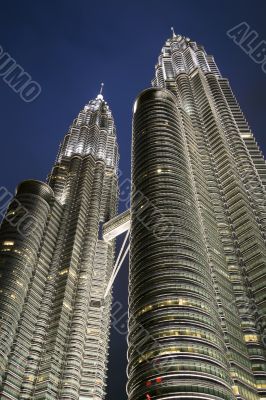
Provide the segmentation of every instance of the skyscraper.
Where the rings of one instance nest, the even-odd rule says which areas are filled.
[[[104,298],[105,289],[112,273],[114,250],[113,242],[104,242],[102,235],[102,224],[116,215],[118,189],[117,178],[118,151],[114,121],[110,110],[101,93],[96,98],[88,103],[73,122],[65,136],[47,183],[31,180],[23,182],[18,186],[15,197],[9,206],[0,231],[0,263],[1,268],[0,291],[0,318],[1,324],[0,345],[1,399],[82,399],[99,400],[104,399],[111,300],[110,294]]]
[[[264,159],[227,80],[220,73],[212,56],[207,54],[203,47],[188,38],[173,33],[173,37],[165,42],[156,67],[156,75],[152,83],[153,87],[142,92],[134,103],[132,161],[132,185],[129,302],[128,400],[191,399],[266,400],[266,364],[265,360],[266,328],[266,284],[265,201],[266,167]]]

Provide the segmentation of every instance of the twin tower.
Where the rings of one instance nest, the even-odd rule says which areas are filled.
[[[0,194],[1,206],[9,203],[0,231],[0,398],[14,400],[103,400],[105,396],[108,344],[112,296],[110,288],[121,263],[114,263],[115,237],[124,230],[130,232],[129,315],[128,328],[128,380],[127,391],[129,400],[266,400],[266,166],[265,161],[227,80],[222,77],[213,58],[205,52],[204,48],[188,38],[174,34],[162,47],[151,88],[144,91],[137,97],[133,110],[132,179],[130,211],[117,217],[118,195],[118,150],[114,121],[110,110],[101,93],[88,103],[73,122],[60,147],[58,156],[46,183],[30,180],[21,182],[12,201],[2,187]]]

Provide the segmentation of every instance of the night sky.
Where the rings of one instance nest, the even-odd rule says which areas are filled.
[[[133,102],[138,93],[149,86],[154,73],[154,66],[163,44],[171,34],[170,27],[174,26],[176,33],[185,35],[203,45],[209,54],[213,54],[224,77],[228,77],[232,87],[262,149],[266,153],[265,123],[266,89],[266,73],[226,35],[226,31],[244,20],[258,33],[260,40],[266,40],[265,1],[215,1],[143,0],[125,1],[45,0],[1,1],[0,22],[0,45],[6,51],[41,85],[42,91],[39,97],[31,103],[26,103],[0,78],[1,140],[0,170],[1,174],[0,186],[4,186],[13,192],[19,181],[31,178],[45,180],[57,154],[59,144],[72,121],[86,102],[97,95],[101,82],[105,82],[104,95],[111,108],[116,122],[120,152],[120,168],[123,173],[121,181],[130,176],[131,122],[131,111]],[[107,400],[126,400],[125,386],[126,382],[126,336],[112,329]],[[127,268],[125,264],[115,284],[114,299],[124,304],[120,316],[127,310]],[[120,209],[125,209],[122,202]]]

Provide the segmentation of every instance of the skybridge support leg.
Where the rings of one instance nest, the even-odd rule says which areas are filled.
[[[129,242],[126,247],[126,244],[129,236],[129,232],[131,231],[128,230],[116,260],[113,271],[110,278],[104,295],[104,299],[106,298],[109,293],[111,288],[120,269],[123,263],[123,262],[129,251]]]

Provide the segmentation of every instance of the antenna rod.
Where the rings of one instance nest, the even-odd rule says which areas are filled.
[[[171,27],[172,32],[173,36],[173,39],[176,35],[174,29],[174,27]]]
[[[104,83],[102,81],[100,91],[100,93],[98,94],[102,95]]]

